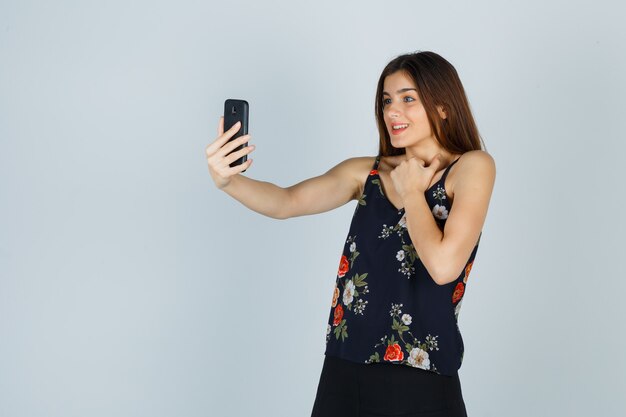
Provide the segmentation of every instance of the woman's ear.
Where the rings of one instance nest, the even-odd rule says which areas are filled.
[[[437,106],[437,109],[439,114],[442,119],[446,119],[447,115],[447,114],[444,109],[443,106]]]

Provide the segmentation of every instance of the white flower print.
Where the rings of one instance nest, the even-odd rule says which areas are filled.
[[[411,315],[407,314],[403,314],[401,318],[402,322],[406,325],[410,325],[412,323],[412,319]]]
[[[401,267],[397,270],[408,277],[406,278],[408,279],[414,274],[415,270],[415,268],[407,261],[403,262],[402,261]]]
[[[459,319],[458,318],[458,317],[462,302],[462,298],[457,305],[456,304],[454,315],[455,313],[455,318]]]
[[[426,338],[426,343],[428,350],[439,350],[438,345],[438,343],[437,338],[440,336],[433,336],[429,334]]]
[[[394,229],[394,227],[383,224],[383,228],[381,232],[381,235],[377,237],[385,239],[390,236]]]
[[[400,261],[404,260],[405,256],[405,252],[403,250],[399,250],[397,253],[396,258],[399,262]]]
[[[392,306],[390,312],[390,316],[398,315],[402,313],[400,307],[404,306],[402,305],[404,304],[393,304],[392,302]]]
[[[444,205],[442,205],[436,204],[433,208],[432,212],[434,216],[442,220],[447,218],[448,216],[448,211]]]
[[[354,306],[354,313],[363,315],[363,312],[367,305],[368,301],[364,301],[363,299],[358,299],[355,305]]]
[[[401,218],[398,223],[398,225],[404,228],[406,228],[406,212]]]
[[[430,361],[429,356],[427,352],[417,347],[412,349],[409,355],[408,361],[413,367],[417,367],[422,369],[429,370],[430,368]]]
[[[330,324],[327,324],[326,335],[329,335],[331,331],[331,327]]]
[[[352,242],[349,249],[352,254],[356,249],[356,243],[354,242]]]
[[[445,189],[441,187],[442,186],[438,184],[437,187],[437,189],[433,191],[433,197],[441,202],[442,200],[446,199],[446,194]]]
[[[352,302],[355,289],[355,286],[352,280],[348,280],[346,284],[344,289],[343,296],[343,301],[345,305],[349,305]]]

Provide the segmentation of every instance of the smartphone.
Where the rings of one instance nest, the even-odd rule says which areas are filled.
[[[248,127],[249,105],[247,101],[238,99],[226,99],[224,106],[224,131],[226,131],[239,121],[241,124],[239,129],[229,141],[235,140],[241,136],[248,134]],[[233,162],[228,166],[235,167],[247,161],[247,155],[243,155],[242,157]],[[249,145],[247,142],[235,148],[231,153],[239,150]],[[245,172],[245,169],[240,172]]]

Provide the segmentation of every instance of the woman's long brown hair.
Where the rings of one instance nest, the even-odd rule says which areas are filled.
[[[384,156],[405,154],[405,148],[393,148],[383,117],[383,90],[385,77],[399,71],[404,71],[413,81],[418,91],[418,95],[425,109],[430,125],[435,137],[444,149],[452,153],[459,154],[472,150],[481,150],[484,144],[476,126],[464,89],[456,70],[449,62],[439,55],[430,51],[420,51],[415,53],[400,55],[387,64],[379,79],[376,95],[375,112],[380,141],[379,146],[379,155]],[[437,106],[442,106],[447,115],[445,119],[441,118],[437,110]]]

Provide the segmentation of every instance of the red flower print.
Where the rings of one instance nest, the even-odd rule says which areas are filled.
[[[463,283],[466,284],[468,279],[469,274],[473,264],[473,261],[466,266],[465,270],[465,274],[463,279]]]
[[[338,298],[340,293],[340,292],[337,286],[335,286],[334,293],[333,292],[332,306],[331,306],[332,308],[336,307]]]
[[[342,304],[340,304],[336,306],[334,313],[334,318],[333,325],[335,326],[339,325],[339,324],[341,321],[342,320],[344,311],[341,305]]]
[[[452,303],[455,303],[461,299],[463,295],[465,287],[463,283],[459,282],[455,288],[452,297]]]
[[[370,171],[370,175],[375,175],[379,172],[377,171],[379,170],[375,169]]]
[[[347,257],[344,255],[342,255],[340,262],[338,273],[338,277],[344,277],[345,275],[348,271],[349,267],[349,263]]]
[[[394,344],[388,346],[385,353],[384,358],[384,360],[389,361],[399,361],[403,360],[404,356],[404,354],[401,349],[401,348],[398,343],[394,343]]]

